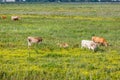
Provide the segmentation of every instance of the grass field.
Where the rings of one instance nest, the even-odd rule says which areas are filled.
[[[0,16],[4,15],[8,17],[5,19],[0,19],[0,80],[119,80],[120,78],[120,4],[92,4],[85,3],[87,4],[75,3],[43,3],[37,4],[0,4]],[[92,35],[100,36],[106,38],[106,39],[110,45],[109,47],[100,46],[96,53],[92,51],[87,49],[81,49],[80,44],[81,40],[86,39],[91,40]],[[34,45],[28,50],[27,43],[27,36],[39,36],[43,38],[43,42],[39,45]],[[67,42],[70,46],[67,48],[60,48],[55,44],[59,43]],[[17,15],[22,18],[18,21],[12,21],[10,17],[13,15]]]

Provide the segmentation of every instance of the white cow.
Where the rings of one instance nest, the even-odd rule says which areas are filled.
[[[40,37],[29,37],[27,38],[28,44],[28,48],[30,46],[34,43],[38,43],[42,42],[43,39]]]
[[[81,43],[81,47],[83,48],[87,48],[92,50],[95,51],[95,50],[98,46],[98,44],[92,41],[88,40],[82,40]]]

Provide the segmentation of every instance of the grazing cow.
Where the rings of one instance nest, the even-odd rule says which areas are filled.
[[[70,46],[66,43],[57,43],[58,46],[62,48],[62,47],[65,48],[69,47]]]
[[[20,17],[18,16],[11,16],[11,20],[16,21],[20,19]]]
[[[107,48],[108,44],[107,42],[103,37],[99,37],[94,36],[92,37],[92,41],[94,41],[94,42],[99,44],[102,45],[106,46]]]
[[[42,42],[43,39],[40,37],[28,37],[27,39],[28,43],[28,47],[32,45],[33,43],[37,43],[37,44],[41,42]]]
[[[92,50],[95,51],[97,47],[97,43],[94,42],[89,40],[82,40],[81,43],[81,47],[83,48],[87,48]]]
[[[7,17],[3,15],[4,16],[1,16],[2,19],[6,19]]]

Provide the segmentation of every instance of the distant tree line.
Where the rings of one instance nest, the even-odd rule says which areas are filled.
[[[120,2],[120,0],[23,0],[26,2]],[[18,2],[23,1],[21,0],[15,0]]]
[[[26,2],[119,2],[120,0],[26,0]],[[20,0],[16,0],[18,1]]]
[[[16,2],[120,2],[120,0],[0,0],[0,2],[11,2],[9,1]]]

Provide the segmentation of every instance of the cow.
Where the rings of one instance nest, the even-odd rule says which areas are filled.
[[[105,38],[101,37],[99,37],[94,36],[92,37],[92,41],[94,41],[94,42],[107,47],[108,45],[108,44]]]
[[[28,47],[30,47],[33,43],[37,43],[37,44],[42,42],[44,40],[40,37],[28,37],[27,39],[28,43]]]
[[[57,45],[61,48],[65,48],[69,47],[68,43],[57,43]]]
[[[16,21],[20,19],[20,17],[18,16],[11,16],[11,20]]]
[[[94,51],[97,49],[98,45],[98,44],[90,40],[82,40],[81,43],[81,48],[87,48]]]
[[[0,17],[3,19],[5,19],[8,18],[4,15]]]

